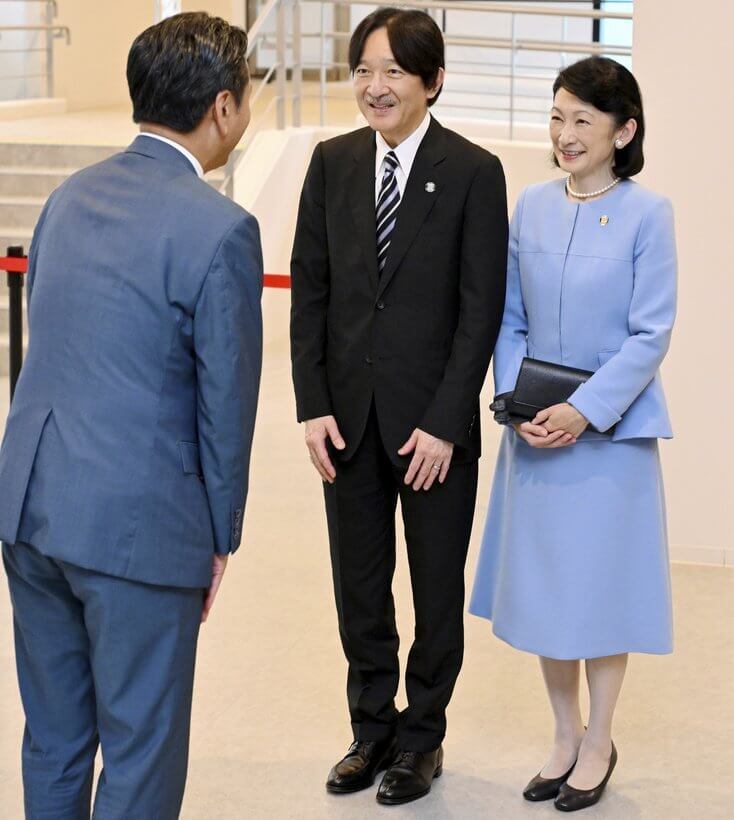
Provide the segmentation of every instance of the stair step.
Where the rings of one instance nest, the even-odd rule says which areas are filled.
[[[15,167],[1,166],[0,171],[0,197],[4,198],[10,196],[42,197],[44,200],[76,170],[75,168],[28,168],[21,166]]]
[[[33,229],[39,217],[47,197],[19,196],[0,196],[0,224],[12,228],[23,227]]]
[[[9,374],[9,338],[7,334],[2,334],[0,337],[0,377],[7,377]],[[24,353],[27,348],[27,339],[24,339]]]
[[[33,233],[33,228],[16,227],[0,225],[0,256],[6,256],[7,247],[12,246],[22,246],[27,255],[30,246]]]
[[[5,307],[0,307],[0,338],[5,337],[9,334],[9,311],[6,305]],[[27,317],[25,310],[25,292],[24,294],[23,303],[24,301],[23,323],[24,334],[27,334],[27,330],[28,326]]]
[[[70,175],[80,169],[76,166],[63,167],[50,165],[46,166],[0,165],[0,176],[7,175],[25,175],[29,176],[42,175],[58,175],[62,174],[66,176]]]
[[[80,168],[93,164],[123,150],[124,146],[94,146],[54,145],[23,143],[0,143],[0,166],[21,166],[27,168],[45,168],[54,167],[67,168],[71,167]]]

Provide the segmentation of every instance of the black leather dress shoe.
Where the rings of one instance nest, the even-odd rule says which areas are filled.
[[[554,804],[556,809],[567,812],[577,811],[591,806],[597,803],[600,799],[610,778],[618,758],[616,747],[612,741],[612,751],[609,766],[606,775],[599,785],[589,790],[579,790],[566,783],[561,787]]]
[[[329,792],[339,794],[355,792],[370,787],[374,782],[377,773],[390,765],[397,755],[397,749],[394,736],[384,741],[355,741],[350,747],[346,755],[331,769],[325,786]]]
[[[426,753],[402,751],[386,772],[377,793],[377,801],[382,804],[392,805],[410,802],[424,796],[430,791],[433,780],[442,774],[443,758],[443,750],[440,745],[435,751]]]
[[[523,792],[523,796],[526,800],[535,802],[544,801],[556,798],[562,785],[563,785],[571,774],[576,764],[574,763],[565,774],[557,778],[545,778],[539,773],[528,783]]]

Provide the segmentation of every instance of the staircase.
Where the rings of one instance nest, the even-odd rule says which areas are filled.
[[[0,143],[0,256],[4,256],[8,246],[19,245],[28,253],[34,227],[47,198],[66,178],[77,170],[100,161],[119,151],[125,147],[103,146],[54,145],[14,143]],[[9,368],[8,315],[8,293],[4,275],[0,273],[0,377],[7,377]],[[207,175],[207,181],[218,189],[224,181],[223,168]],[[24,330],[27,334],[27,321],[24,308]]]

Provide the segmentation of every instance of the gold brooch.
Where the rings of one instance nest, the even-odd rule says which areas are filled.
[[[609,217],[605,215],[602,215],[599,220],[600,224],[602,227],[606,226],[609,222]]]

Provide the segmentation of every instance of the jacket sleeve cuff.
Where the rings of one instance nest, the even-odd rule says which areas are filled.
[[[317,418],[334,415],[333,409],[329,401],[321,403],[302,404],[297,407],[297,422],[302,423]]]
[[[581,385],[568,399],[568,403],[577,409],[590,423],[596,429],[602,433],[621,420],[621,416],[598,397],[589,386],[588,382]]]
[[[443,441],[446,441],[458,446],[466,448],[469,447],[471,436],[471,431],[477,417],[472,417],[471,423],[464,425],[455,423],[451,424],[444,423],[440,418],[438,418],[436,413],[429,410],[417,426],[421,430]]]

